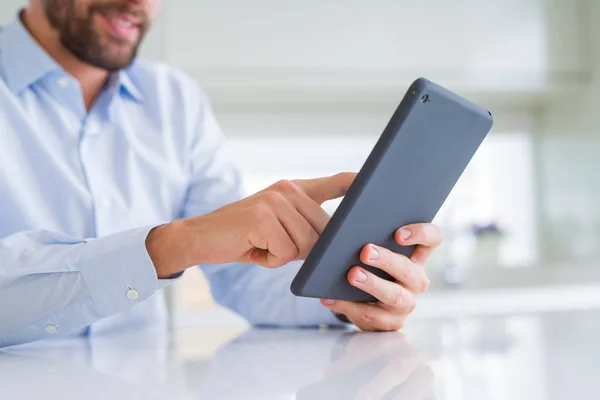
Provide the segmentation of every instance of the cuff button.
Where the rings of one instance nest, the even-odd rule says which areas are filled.
[[[57,331],[57,326],[55,325],[50,324],[45,327],[45,331],[50,334],[55,334]]]
[[[129,288],[126,294],[128,299],[131,300],[137,300],[139,297],[139,293],[136,289],[132,288]]]

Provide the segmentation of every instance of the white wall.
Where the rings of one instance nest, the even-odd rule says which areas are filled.
[[[331,107],[377,105],[380,112],[389,109],[413,79],[419,76],[426,76],[468,96],[482,101],[492,108],[536,105],[551,93],[580,89],[589,73],[586,8],[587,0],[421,0],[354,0],[346,3],[335,0],[307,0],[300,2],[225,0],[172,0],[163,2],[156,22],[140,52],[144,58],[166,61],[184,69],[200,80],[220,110],[246,110],[249,103],[267,109],[289,103],[296,109],[310,105]],[[2,0],[0,22],[9,20],[27,0]]]
[[[584,88],[561,99],[555,99],[539,112],[539,123],[536,130],[538,177],[540,196],[539,200],[541,221],[540,230],[544,245],[543,253],[547,262],[559,262],[575,265],[582,262],[600,261],[600,27],[597,22],[600,21],[600,3],[596,1],[589,1],[588,24],[591,28],[587,42],[591,70],[590,80]]]
[[[491,106],[537,101],[547,92],[576,87],[587,72],[586,51],[581,37],[585,30],[581,1],[549,0],[425,0],[421,1],[395,0],[357,0],[346,2],[335,0],[308,0],[300,2],[223,0],[218,2],[205,0],[172,0],[163,4],[162,14],[164,25],[159,28],[165,37],[158,42],[148,41],[145,50],[146,54],[158,54],[170,62],[186,70],[201,81],[219,107],[263,103],[269,105],[319,103],[329,106],[344,104],[389,104],[395,101],[414,78],[424,75],[471,97],[484,97],[492,102]]]
[[[16,15],[18,10],[27,4],[27,0],[1,0],[0,11],[0,25],[7,23],[13,19]]]

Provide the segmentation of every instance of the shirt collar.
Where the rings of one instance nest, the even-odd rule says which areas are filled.
[[[118,76],[117,82],[121,90],[125,92],[135,100],[138,102],[144,102],[144,97],[142,93],[136,85],[131,77],[135,78],[135,72],[134,74],[135,66],[135,61],[134,65],[124,70],[119,71]]]
[[[42,78],[47,74],[60,69],[60,67],[39,45],[23,25],[18,15],[12,22],[3,29],[0,38],[0,55],[8,86],[13,92],[18,93]]]
[[[51,57],[42,48],[23,25],[18,14],[15,19],[0,31],[0,62],[5,72],[7,84],[12,91],[17,94],[43,78],[49,73],[62,70],[61,66]],[[144,97],[132,78],[135,70],[132,66],[115,74],[116,76],[115,83],[119,91],[123,91],[139,102],[143,101]]]

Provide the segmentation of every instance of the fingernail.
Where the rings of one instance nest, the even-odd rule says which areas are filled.
[[[380,258],[380,254],[378,250],[375,247],[371,246],[370,245],[369,258],[371,260],[376,260]]]
[[[355,280],[358,282],[364,282],[367,280],[367,276],[362,270],[358,270],[360,271],[356,274],[356,276]]]
[[[324,301],[325,304],[332,305],[336,303],[336,300],[328,299]]]
[[[400,232],[400,236],[402,240],[406,240],[411,237],[411,232],[409,230],[401,228],[399,231]]]

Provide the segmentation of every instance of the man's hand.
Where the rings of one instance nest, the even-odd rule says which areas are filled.
[[[345,195],[356,174],[352,173],[342,173],[330,177],[308,180],[281,181],[254,195],[223,207],[209,214],[184,220],[180,220],[154,228],[148,235],[146,246],[160,278],[165,278],[198,264],[221,264],[231,262],[242,262],[253,263],[270,268],[282,266],[292,261],[305,259],[321,234],[330,217],[321,207],[322,202]]]
[[[431,224],[416,224],[403,227],[396,231],[395,240],[402,246],[418,245],[410,258],[392,252],[387,249],[370,244],[366,245],[360,253],[360,260],[365,264],[383,270],[392,276],[397,281],[391,282],[383,279],[358,266],[353,267],[348,274],[348,281],[354,286],[374,296],[378,301],[374,303],[357,303],[345,301],[322,300],[322,304],[337,313],[345,315],[348,320],[363,330],[374,331],[390,331],[397,330],[402,328],[408,315],[415,309],[417,294],[424,292],[430,284],[424,269],[424,264],[432,253],[443,241],[443,236],[440,228]]]

